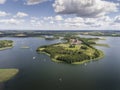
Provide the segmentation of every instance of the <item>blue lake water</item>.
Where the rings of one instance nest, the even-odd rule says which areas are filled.
[[[42,38],[36,38],[32,37],[28,38],[17,38],[3,37],[5,38],[0,38],[1,39],[13,40],[14,42],[14,46],[13,48],[2,51],[0,51],[0,68],[17,68],[19,69],[19,73],[12,79],[4,83],[0,86],[2,90],[120,90],[120,41],[120,37],[104,37],[107,39],[99,41],[99,43],[104,43],[109,44],[110,48],[104,47],[99,47],[97,46],[98,49],[103,50],[105,54],[104,58],[98,61],[94,61],[86,64],[78,65],[73,65],[61,63],[56,63],[51,61],[50,57],[44,54],[39,54],[35,51],[39,46],[52,44],[55,43],[59,42],[59,40],[46,40]],[[28,46],[31,48],[26,49],[20,48],[24,46]],[[35,57],[35,59],[32,58]]]

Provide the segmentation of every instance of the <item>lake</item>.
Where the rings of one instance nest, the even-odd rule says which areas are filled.
[[[105,55],[106,56],[102,59],[98,61],[88,62],[90,63],[79,65],[73,65],[61,63],[56,63],[51,61],[50,57],[44,54],[39,54],[35,51],[39,46],[52,44],[60,42],[60,40],[46,40],[42,38],[28,37],[30,38],[20,38],[2,37],[4,38],[0,38],[2,40],[13,40],[14,42],[14,46],[13,48],[2,51],[0,51],[0,68],[18,68],[19,72],[14,78],[10,80],[5,83],[0,84],[0,90],[120,90],[120,41],[120,37],[106,37],[105,36],[106,40],[100,40],[99,43],[104,43],[109,44],[110,48],[104,47],[100,47],[96,46],[96,48],[97,48],[104,51]],[[20,48],[24,46],[29,46],[29,48]]]

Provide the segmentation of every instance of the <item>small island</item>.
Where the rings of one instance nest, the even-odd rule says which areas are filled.
[[[40,53],[45,53],[51,57],[52,61],[57,62],[63,62],[71,64],[80,64],[88,62],[93,60],[97,60],[103,57],[104,57],[104,53],[100,50],[99,50],[92,46],[96,44],[94,41],[99,40],[98,38],[88,38],[72,37],[65,37],[63,38],[67,41],[63,43],[52,44],[54,45],[43,46],[39,47],[36,51]]]
[[[0,69],[0,83],[1,83],[5,82],[13,78],[19,71],[18,69]]]
[[[31,47],[27,46],[23,46],[19,48],[25,49],[29,49]]]
[[[6,49],[14,47],[13,46],[13,41],[11,40],[0,40],[0,50],[5,50]]]

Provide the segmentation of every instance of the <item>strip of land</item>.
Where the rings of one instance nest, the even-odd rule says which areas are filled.
[[[5,82],[13,78],[19,71],[18,69],[0,69],[0,83],[1,83]]]

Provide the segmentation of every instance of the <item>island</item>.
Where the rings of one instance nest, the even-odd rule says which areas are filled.
[[[50,56],[52,60],[52,61],[57,62],[62,62],[72,64],[81,64],[94,60],[98,60],[104,57],[104,53],[100,50],[99,50],[94,47],[93,46],[97,43],[93,42],[100,39],[98,38],[82,38],[74,36],[65,36],[64,39],[65,40],[67,41],[63,43],[59,43],[45,46],[40,46],[39,49],[38,47],[36,51],[39,53],[44,53]]]
[[[11,40],[0,40],[0,50],[5,50],[6,49],[14,47],[13,46],[13,41]]]
[[[5,82],[13,78],[19,71],[18,69],[0,69],[0,83],[1,83]]]
[[[25,49],[29,49],[31,47],[27,46],[23,46],[19,48]]]

